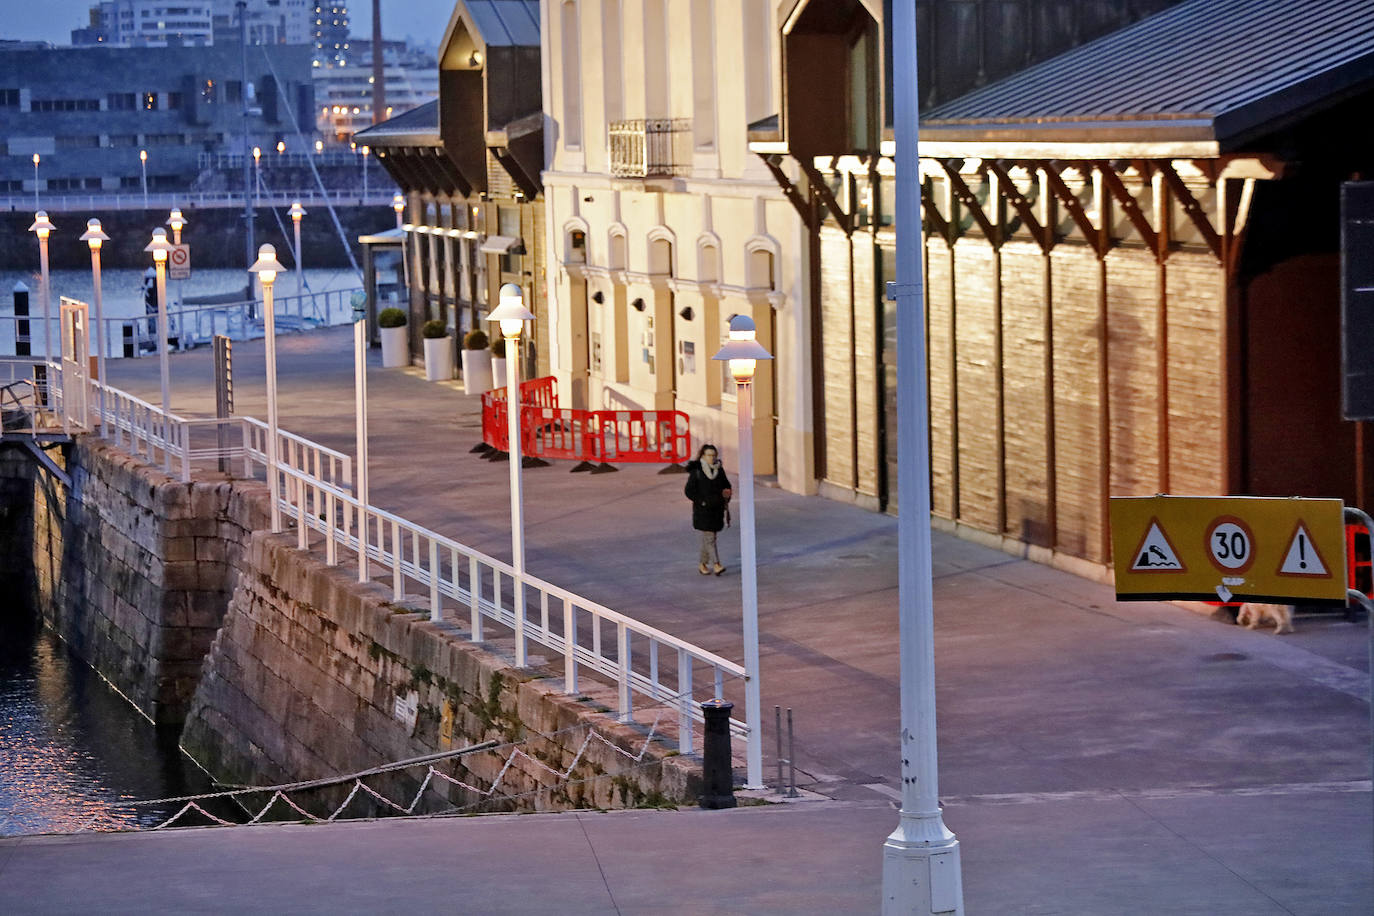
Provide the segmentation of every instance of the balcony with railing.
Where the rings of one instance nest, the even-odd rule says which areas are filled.
[[[690,119],[652,118],[612,121],[609,126],[609,139],[611,174],[616,177],[649,178],[682,176],[690,173],[692,157],[692,125]]]

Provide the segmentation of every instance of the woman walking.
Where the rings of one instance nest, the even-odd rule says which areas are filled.
[[[716,446],[709,444],[702,444],[696,460],[688,462],[688,477],[684,489],[685,496],[691,500],[693,527],[700,532],[701,540],[698,572],[705,575],[713,573],[718,576],[725,572],[725,567],[720,563],[716,542],[718,533],[724,528],[732,491],[730,482],[719,460]]]

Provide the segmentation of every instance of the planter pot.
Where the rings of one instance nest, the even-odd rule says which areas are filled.
[[[473,350],[465,349],[461,351],[462,366],[465,392],[471,395],[479,395],[494,387],[490,351],[485,349]]]
[[[506,358],[496,357],[492,357],[491,361],[493,381],[493,387],[498,387],[505,388],[507,384],[506,366],[507,362]]]
[[[452,379],[453,374],[453,355],[452,351],[453,337],[446,336],[442,338],[427,338],[423,340],[426,380],[433,381]]]
[[[383,363],[383,368],[392,368],[403,367],[409,364],[409,357],[407,337],[407,328],[404,326],[395,328],[380,328],[379,333],[382,347]]]

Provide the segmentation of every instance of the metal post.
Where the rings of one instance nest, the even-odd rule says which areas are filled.
[[[170,407],[170,383],[168,341],[168,320],[166,304],[166,259],[155,259],[156,278],[158,345],[161,392],[164,462],[165,469],[170,473],[171,466],[169,445],[170,429],[169,422],[171,414]]]
[[[787,756],[789,771],[789,789],[786,796],[793,798],[798,797],[796,786],[796,775],[793,726],[793,709],[787,708]]]
[[[775,755],[777,774],[777,791],[780,796],[784,791],[783,763],[781,707],[775,704],[775,725],[776,751]]]
[[[359,582],[369,582],[367,506],[369,498],[368,491],[367,383],[366,368],[367,334],[366,321],[359,317],[353,324],[355,375],[355,395],[356,459],[356,495],[359,506]]]
[[[293,218],[294,226],[295,257],[296,263],[297,295],[301,302],[300,308],[303,308],[303,297],[305,292],[303,281],[301,235],[301,218]]]
[[[41,285],[41,294],[43,305],[45,341],[44,349],[45,365],[44,372],[46,380],[47,371],[46,367],[52,360],[52,349],[53,333],[50,296],[50,281],[48,247],[48,241],[44,234],[40,234],[39,239],[40,251]],[[48,399],[45,393],[43,402],[47,403]]]
[[[900,681],[901,714],[900,747],[902,802],[898,825],[883,845],[883,914],[963,913],[959,842],[943,823],[938,801],[935,702],[932,564],[930,534],[929,463],[921,259],[922,234],[920,204],[916,19],[914,2],[894,4],[894,80],[895,90],[897,277],[896,292],[898,332],[898,526]]]
[[[246,18],[247,6],[246,0],[237,0],[235,6],[238,12],[240,31],[241,69],[242,140],[244,209],[243,216],[245,231],[246,255],[245,263],[250,265],[255,262],[256,252],[254,226],[255,213],[250,192],[251,174],[248,160],[250,154],[248,80],[247,55],[248,34]],[[249,318],[253,317],[251,304],[249,310]]]
[[[515,642],[515,667],[526,666],[526,650],[524,632],[524,546],[521,444],[520,435],[519,365],[517,359],[509,358],[506,361],[508,402],[507,406],[511,499],[511,513],[514,578],[513,587],[514,632]],[[518,337],[506,337],[507,353],[518,352]]]
[[[267,459],[267,469],[271,507],[271,526],[274,533],[282,531],[282,522],[280,506],[280,483],[278,469],[278,434],[274,304],[273,297],[273,282],[263,282],[263,287],[268,426]]]
[[[1366,595],[1356,589],[1350,588],[1347,592],[1347,600],[1355,602],[1365,609],[1368,634],[1368,652],[1371,676],[1371,697],[1374,697],[1374,605]],[[1361,509],[1347,506],[1344,510],[1344,523],[1357,523],[1364,527],[1371,540],[1371,545],[1374,545],[1374,520]],[[1371,702],[1370,709],[1371,743],[1370,752],[1371,772],[1374,772],[1374,702]]]
[[[229,454],[229,431],[225,422],[233,413],[232,346],[232,340],[226,335],[215,334],[212,341],[216,389],[216,418],[221,421],[217,426],[217,443],[220,453],[218,465],[220,471],[227,473],[232,469]]]
[[[734,705],[722,699],[717,698],[701,703],[704,718],[702,764],[703,788],[699,806],[710,809],[734,808],[737,803],[733,793],[733,779],[730,740],[730,713]]]
[[[745,713],[748,726],[746,749],[747,772],[746,789],[763,789],[762,762],[761,706],[755,539],[752,413],[752,381],[737,380],[737,400],[740,464],[738,485],[741,497],[740,528],[745,682]]]

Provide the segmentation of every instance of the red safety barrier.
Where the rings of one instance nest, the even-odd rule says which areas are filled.
[[[592,411],[559,407],[554,377],[543,377],[521,383],[521,428],[522,452],[529,457],[608,463],[663,463],[681,464],[690,458],[690,420],[683,411],[651,410],[614,410]],[[497,451],[509,451],[506,389],[494,389],[482,395],[482,434],[484,443]]]

